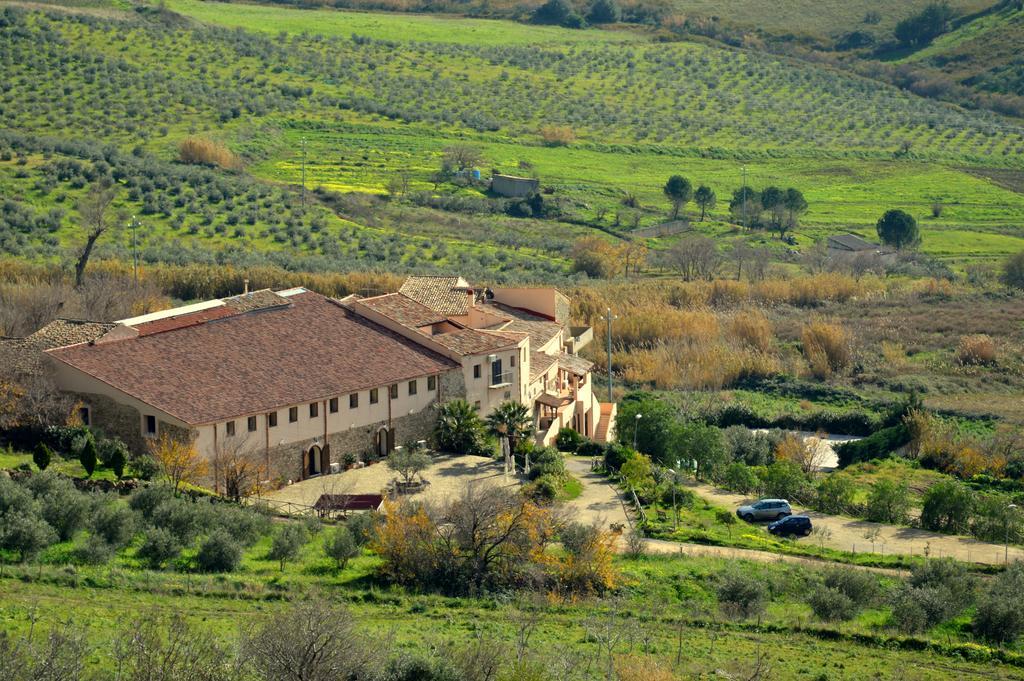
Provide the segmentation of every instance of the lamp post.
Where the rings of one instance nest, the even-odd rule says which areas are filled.
[[[637,448],[637,437],[639,422],[642,417],[641,413],[635,414],[634,427],[633,448],[634,452]]]
[[[1008,554],[1009,532],[1010,516],[1017,507],[1017,505],[1012,503],[1007,506],[1008,513],[1005,518],[1004,527],[1005,534],[1004,541],[1004,564],[1008,564]]]

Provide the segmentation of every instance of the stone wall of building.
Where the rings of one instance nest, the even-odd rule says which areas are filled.
[[[348,463],[377,459],[378,432],[389,424],[386,419],[374,423],[328,434],[329,462],[339,464],[344,468]],[[286,482],[304,479],[305,456],[312,445],[323,446],[322,438],[310,438],[304,440],[270,448],[267,455],[271,479]],[[415,413],[393,417],[390,423],[395,445],[405,446],[419,440],[431,440],[437,417],[437,408],[435,403]],[[457,380],[448,379],[448,388],[454,388],[462,382],[461,371],[446,374],[457,374]],[[445,381],[442,377],[442,394],[445,394]],[[459,393],[446,393],[454,395],[451,399]]]
[[[133,407],[118,402],[104,395],[89,393],[68,393],[90,409],[90,426],[109,437],[116,437],[122,440],[133,453],[144,453],[147,449],[147,439],[142,436],[141,427],[141,413]]]

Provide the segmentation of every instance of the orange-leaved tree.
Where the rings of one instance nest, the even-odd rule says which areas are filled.
[[[206,475],[208,468],[208,463],[198,452],[193,441],[174,437],[169,434],[165,433],[150,443],[150,451],[160,468],[162,473],[171,483],[176,494],[182,483],[193,484],[198,482]]]

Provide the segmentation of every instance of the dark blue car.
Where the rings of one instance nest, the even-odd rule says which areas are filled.
[[[767,530],[771,533],[780,536],[807,536],[811,534],[812,528],[812,524],[810,518],[805,515],[792,515],[774,522],[768,525]]]

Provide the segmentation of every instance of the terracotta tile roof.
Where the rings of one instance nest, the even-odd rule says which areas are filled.
[[[399,292],[435,311],[445,315],[464,315],[468,313],[468,296],[465,289],[469,287],[468,281],[459,276],[409,276],[400,288]]]
[[[535,381],[548,371],[553,364],[557,363],[557,358],[542,352],[532,351],[530,354],[530,382]]]
[[[50,355],[193,426],[276,409],[441,372],[458,366],[449,360],[351,312],[320,294],[305,292],[288,298],[290,305],[222,318],[172,331],[94,345],[84,344],[50,351]]]
[[[245,312],[282,306],[288,304],[288,299],[268,289],[259,290],[222,299],[225,305],[240,312]]]
[[[585,376],[593,367],[594,363],[576,355],[572,355],[565,353],[559,353],[555,356],[559,364],[559,368],[579,376]]]
[[[35,342],[46,348],[51,348],[91,341],[97,338],[113,328],[116,324],[110,323],[80,320],[56,319],[27,337],[27,340]]]
[[[116,325],[110,323],[64,319],[57,319],[47,324],[25,338],[8,338],[0,339],[0,366],[15,375],[40,374],[45,368],[43,352],[48,349],[92,341],[101,336]]]
[[[425,306],[402,293],[393,293],[375,297],[362,299],[357,302],[407,327],[416,328],[439,322],[445,321],[445,316]]]
[[[516,346],[518,342],[505,336],[472,329],[461,329],[457,331],[431,336],[432,340],[461,355],[472,355],[495,351]]]
[[[241,314],[230,306],[220,306],[199,311],[183,314],[179,316],[171,316],[149,322],[136,324],[131,327],[137,330],[140,336],[171,331],[207,322],[211,320],[223,318]]]

